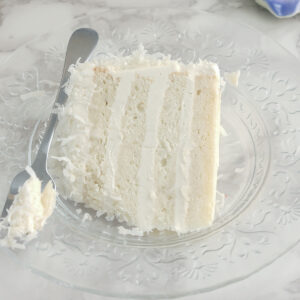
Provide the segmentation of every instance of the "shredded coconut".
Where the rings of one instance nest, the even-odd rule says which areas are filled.
[[[135,227],[134,227],[130,229],[126,229],[125,227],[121,226],[119,226],[118,229],[119,234],[125,235],[142,236],[143,236],[143,231]]]
[[[220,132],[221,136],[225,137],[229,135],[228,134],[224,127],[221,125],[220,128]]]
[[[227,82],[231,85],[235,87],[237,87],[239,83],[240,74],[240,70],[233,72],[226,72],[224,73],[224,77],[226,81]]]
[[[0,241],[0,245],[12,248],[18,248],[23,249],[25,248],[24,244],[36,237],[39,231],[42,229],[46,222],[53,212],[56,202],[56,193],[51,182],[48,182],[43,192],[41,192],[41,181],[36,176],[33,170],[29,166],[26,169],[30,177],[19,190],[19,192],[15,197],[13,204],[9,209],[6,217],[0,221],[0,231],[6,233],[4,237]]]
[[[81,222],[84,223],[87,221],[92,221],[93,220],[92,216],[88,213],[84,213],[83,217]]]

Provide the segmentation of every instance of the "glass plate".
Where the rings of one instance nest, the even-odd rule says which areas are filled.
[[[225,194],[224,204],[218,203],[217,217],[212,227],[198,232],[179,236],[169,233],[158,233],[143,237],[126,236],[118,234],[116,222],[109,222],[101,218],[83,222],[81,214],[76,214],[76,208],[71,202],[59,199],[57,209],[37,239],[30,243],[25,251],[15,251],[15,255],[35,271],[66,285],[99,294],[129,298],[170,298],[209,291],[247,277],[275,260],[299,241],[298,229],[300,224],[300,190],[299,186],[300,164],[300,107],[298,82],[300,77],[300,65],[296,59],[272,40],[257,31],[242,25],[233,23],[223,18],[195,10],[171,9],[104,9],[82,16],[59,30],[42,36],[17,50],[0,69],[0,175],[1,203],[4,203],[10,181],[14,174],[23,169],[31,155],[28,146],[36,120],[41,120],[34,142],[34,153],[44,129],[58,87],[67,40],[74,29],[81,27],[91,27],[99,31],[100,39],[96,55],[129,53],[141,43],[151,52],[159,51],[186,62],[195,61],[200,58],[217,62],[223,71],[242,70],[239,89],[227,87],[222,99],[222,123],[227,133],[221,140],[221,151],[218,190]]]

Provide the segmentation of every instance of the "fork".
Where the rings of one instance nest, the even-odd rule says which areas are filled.
[[[88,28],[80,28],[72,33],[68,43],[60,86],[53,107],[63,106],[66,102],[68,97],[64,90],[64,87],[68,80],[70,75],[68,71],[70,65],[77,63],[80,58],[80,62],[84,62],[87,60],[97,44],[98,40],[98,35],[96,31]],[[50,146],[55,129],[58,122],[58,115],[54,109],[50,116],[47,127],[40,146],[35,159],[31,166],[34,171],[41,182],[42,191],[48,182],[51,181],[54,189],[56,189],[55,183],[49,174],[47,168],[47,159]],[[13,202],[15,196],[18,192],[20,187],[28,180],[30,176],[26,170],[24,170],[17,174],[12,181],[8,195],[1,216],[3,218],[7,216],[7,212]]]

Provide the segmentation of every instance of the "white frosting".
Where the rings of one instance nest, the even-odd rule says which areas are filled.
[[[189,180],[190,158],[189,152],[191,148],[191,131],[193,112],[194,84],[194,76],[187,77],[186,85],[182,101],[182,106],[180,120],[179,138],[180,136],[178,151],[177,149],[176,172],[176,184],[175,182],[176,196],[174,210],[174,215],[175,229],[179,231],[184,231],[185,227],[185,220],[186,212],[188,207],[189,191]]]
[[[19,192],[15,197],[14,201],[11,207],[9,208],[7,216],[0,223],[0,229],[6,229],[7,231],[6,236],[0,241],[0,245],[12,248],[25,248],[24,244],[37,236],[38,232],[42,229],[46,222],[53,212],[56,202],[56,193],[50,180],[42,192],[41,189],[41,181],[37,178],[35,173],[32,168],[28,167],[25,169],[31,177],[20,187]]]
[[[154,167],[155,163],[155,153],[158,143],[157,134],[160,114],[162,107],[165,92],[168,86],[169,75],[172,70],[170,67],[166,69],[162,68],[153,71],[153,70],[143,73],[143,76],[150,76],[153,78],[153,82],[150,88],[146,105],[146,113],[145,136],[141,152],[141,161],[138,173],[138,189],[137,202],[138,200],[137,212],[138,226],[146,231],[152,229],[152,222],[154,215],[154,209],[153,205],[157,196],[155,192]]]
[[[108,195],[114,198],[118,197],[115,192],[115,175],[117,168],[119,151],[122,143],[122,118],[131,90],[132,83],[136,77],[135,73],[130,71],[122,73],[120,77],[120,81],[117,90],[115,100],[111,108],[111,115],[108,128],[106,150],[106,156],[105,161],[108,161],[109,167],[106,171],[104,186],[106,191]]]

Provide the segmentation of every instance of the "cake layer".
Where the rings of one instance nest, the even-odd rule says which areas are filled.
[[[81,202],[98,211],[118,218],[144,231],[159,230],[173,230],[179,233],[196,230],[209,225],[213,222],[218,160],[220,109],[220,77],[217,65],[203,60],[196,64],[185,65],[160,55],[148,55],[143,51],[138,51],[127,57],[109,58],[75,66],[71,71],[71,79],[67,90],[69,97],[66,107],[62,110],[51,153],[53,159],[51,163],[52,171],[63,178],[58,190],[76,202]]]
[[[193,112],[191,133],[193,142],[189,155],[191,164],[189,186],[189,203],[185,220],[186,228],[200,228],[212,223],[214,217],[215,207],[216,185],[217,172],[219,160],[220,112],[220,77],[216,71],[216,75],[199,75],[195,77],[195,95],[193,107]]]

